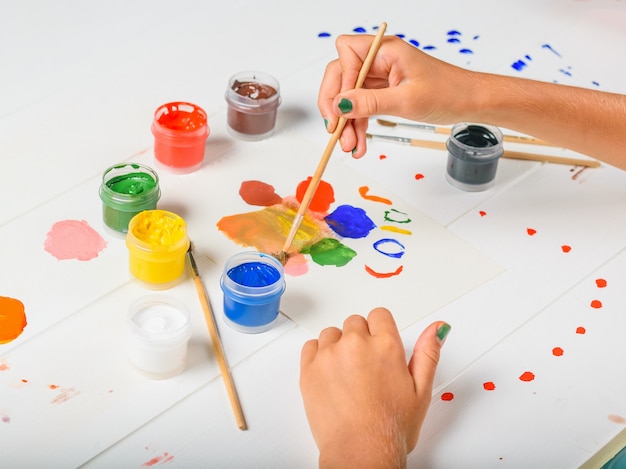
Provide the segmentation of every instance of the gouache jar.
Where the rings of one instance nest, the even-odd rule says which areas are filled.
[[[158,379],[170,378],[182,372],[186,365],[188,341],[191,335],[191,329],[189,313],[185,305],[177,300],[163,296],[154,295],[139,299],[131,305],[127,320],[127,353],[129,361],[136,369],[149,378]]]
[[[152,169],[144,165],[132,163],[123,163],[109,167],[103,174],[99,194],[102,201],[103,221],[106,228],[113,234],[120,236],[124,236],[128,230],[129,221],[138,213],[144,210],[155,209],[160,196],[159,179],[157,173]]]
[[[223,305],[226,322],[233,328],[241,332],[252,333],[264,332],[272,327],[278,317],[281,297],[285,289],[284,271],[281,263],[273,256],[253,251],[236,254],[227,260],[220,283],[223,294]]]
[[[466,191],[481,191],[491,187],[494,183],[498,162],[503,152],[503,136],[501,130],[494,126],[463,123],[452,127],[450,136],[446,144],[448,150],[447,171],[446,175],[447,179],[453,186]]]
[[[129,254],[129,269],[132,275],[148,289],[157,290],[162,290],[170,288],[176,285],[182,280],[186,263],[186,254],[190,244],[185,221],[177,214],[163,210],[147,210],[141,212],[131,219],[126,237],[126,243]]]
[[[172,173],[187,173],[201,168],[204,157],[206,140],[209,134],[209,129],[206,112],[197,105],[185,102],[172,102],[160,106],[155,112],[151,129],[154,136],[154,154],[157,162]]]
[[[277,110],[281,101],[279,83],[274,77],[262,72],[247,71],[236,74],[230,78],[225,96],[228,106],[227,118],[228,130],[235,137],[249,141],[260,140],[268,137],[273,133],[277,115]]]

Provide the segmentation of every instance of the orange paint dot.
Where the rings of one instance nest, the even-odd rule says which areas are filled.
[[[495,390],[495,386],[496,387],[494,383],[489,381],[490,382],[487,382],[483,383],[483,386],[484,390],[490,391]]]
[[[380,155],[379,156],[379,160],[383,160],[387,158],[387,156],[383,154],[382,154]]]
[[[11,342],[21,335],[27,324],[24,306],[22,302],[16,299],[7,297],[0,297],[0,344]]]
[[[586,329],[584,327],[580,326],[578,328],[577,326],[576,332],[577,334],[581,334],[581,335],[586,333]]]
[[[535,229],[531,228],[527,228],[527,230],[526,230],[528,235],[531,236],[535,235],[538,232]]]
[[[558,347],[554,347],[552,350],[553,355],[556,356],[562,356],[564,352],[562,348]]]
[[[486,216],[487,213],[486,212],[481,210],[480,212],[479,210],[479,215],[482,217]]]
[[[54,390],[58,388],[59,388],[59,386],[54,384],[50,384],[49,387],[50,389]]]
[[[451,392],[443,392],[441,396],[441,400],[446,401],[450,401],[454,399],[454,394]]]
[[[569,253],[571,250],[572,249],[571,246],[567,245],[563,245],[562,244],[561,249],[564,253]]]
[[[21,379],[21,382],[24,383],[28,383],[28,380],[26,379]]]
[[[607,286],[607,282],[605,279],[599,278],[595,280],[595,282],[598,288],[604,288]]]
[[[422,179],[426,176],[422,175],[424,174],[419,173],[415,174],[415,179],[418,180]]]
[[[599,300],[592,300],[590,304],[591,307],[595,309],[599,309],[603,306],[601,301]]]
[[[535,375],[531,372],[529,371],[524,372],[519,378],[522,381],[529,382],[534,380],[535,379]]]

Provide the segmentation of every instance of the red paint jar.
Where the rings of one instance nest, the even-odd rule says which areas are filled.
[[[155,112],[151,129],[155,139],[154,153],[156,160],[159,164],[172,172],[183,173],[195,171],[201,167],[204,158],[205,144],[209,131],[206,112],[198,106],[185,102],[172,102],[160,106]]]
[[[233,136],[245,140],[259,140],[269,137],[273,132],[275,125],[278,108],[281,102],[279,84],[275,78],[265,73],[251,71],[249,72],[241,72],[231,77],[228,84],[225,97],[228,104],[227,122],[229,131]]]

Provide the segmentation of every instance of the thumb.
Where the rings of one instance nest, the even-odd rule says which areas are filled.
[[[441,348],[451,328],[450,324],[441,321],[430,324],[422,333],[415,344],[412,356],[408,366],[414,381],[418,399],[424,402],[430,402],[435,374],[439,361]]]
[[[348,119],[367,118],[374,115],[395,115],[400,116],[404,113],[402,107],[407,98],[403,95],[400,87],[392,88],[370,89],[355,89],[345,91],[337,95],[334,99],[333,105],[337,114]]]

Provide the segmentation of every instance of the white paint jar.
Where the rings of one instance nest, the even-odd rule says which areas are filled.
[[[188,309],[183,303],[167,296],[152,295],[138,299],[131,305],[127,321],[127,352],[130,363],[139,371],[146,376],[153,379],[162,379],[172,377],[182,372],[186,366],[187,350],[188,342],[191,335],[191,329]]]

